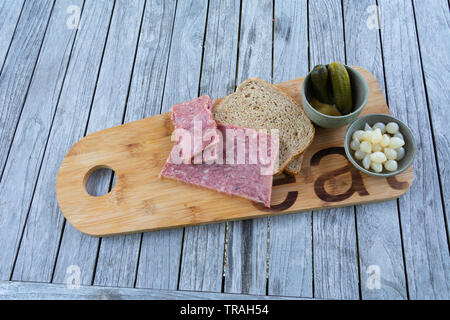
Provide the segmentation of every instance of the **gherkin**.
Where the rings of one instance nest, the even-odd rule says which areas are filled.
[[[352,93],[350,79],[346,67],[342,63],[338,62],[333,62],[328,65],[328,72],[331,83],[335,105],[342,114],[349,114],[352,110],[353,105],[352,98]]]
[[[333,101],[330,84],[327,67],[324,65],[318,65],[314,67],[311,73],[311,78],[313,89],[314,95],[320,102],[332,105]]]

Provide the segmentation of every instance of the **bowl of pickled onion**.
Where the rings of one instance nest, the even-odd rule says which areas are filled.
[[[345,151],[349,160],[356,168],[365,173],[373,176],[384,177],[394,176],[404,171],[412,164],[416,150],[416,144],[413,133],[405,123],[387,114],[369,114],[356,119],[348,128],[345,136],[344,145]]]

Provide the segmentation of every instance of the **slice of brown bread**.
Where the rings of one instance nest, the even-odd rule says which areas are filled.
[[[292,159],[303,153],[313,140],[315,131],[314,127],[301,106],[300,106],[290,97],[269,83],[260,79],[250,78],[241,83],[237,88],[235,93],[231,94],[220,103],[213,108],[213,113],[215,120],[222,123],[245,127],[256,129],[278,129],[280,142],[279,159],[279,167],[275,174],[281,173]]]
[[[301,169],[302,169],[302,165],[304,154],[304,153],[296,157],[286,166],[285,171],[290,174],[294,175],[300,173]]]

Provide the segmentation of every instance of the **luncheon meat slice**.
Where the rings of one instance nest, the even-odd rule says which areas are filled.
[[[218,158],[211,164],[204,163],[200,164],[176,164],[172,159],[174,152],[170,155],[161,172],[160,176],[177,180],[190,184],[210,189],[230,195],[242,197],[263,204],[270,208],[270,203],[272,188],[273,173],[278,165],[278,154],[279,144],[278,139],[271,139],[270,135],[253,129],[243,128],[230,125],[218,124],[219,138],[220,136]]]
[[[177,143],[181,143],[190,152],[185,154],[183,157],[186,163],[190,163],[192,158],[200,154],[204,151],[208,150],[209,159],[213,160],[217,158],[216,153],[218,141],[217,125],[212,115],[211,111],[213,104],[212,100],[206,95],[200,97],[184,103],[177,104],[172,107],[171,119],[175,129],[183,129],[182,131],[178,132]],[[200,157],[199,163],[202,162]]]

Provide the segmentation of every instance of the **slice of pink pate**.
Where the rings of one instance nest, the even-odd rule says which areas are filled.
[[[190,163],[192,158],[200,154],[204,151],[209,151],[208,153],[209,159],[213,160],[217,158],[216,153],[218,141],[217,125],[211,112],[213,104],[212,100],[206,95],[200,97],[184,103],[177,104],[172,107],[171,119],[175,129],[184,129],[178,133],[182,133],[187,134],[188,144],[186,148],[190,150],[190,153],[183,157],[185,163]],[[181,136],[177,138],[176,137],[177,143],[185,143],[184,136]],[[201,156],[199,161],[196,157],[196,163],[201,163]],[[213,150],[209,148],[215,148]]]
[[[222,124],[217,124],[220,139],[218,157],[212,164],[203,163],[197,164],[173,163],[172,158],[174,153],[172,151],[159,176],[178,180],[190,184],[214,190],[226,194],[245,198],[264,205],[270,208],[270,203],[274,168],[277,164],[279,144],[278,139],[271,139],[271,135],[252,129]],[[253,142],[251,147],[249,141],[257,141],[257,147]],[[238,153],[239,145],[242,152]]]

